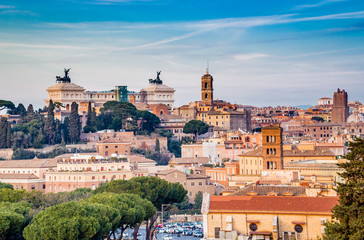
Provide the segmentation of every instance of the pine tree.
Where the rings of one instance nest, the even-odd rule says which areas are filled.
[[[56,138],[56,133],[54,115],[54,105],[52,100],[50,100],[47,110],[47,118],[44,127],[44,131],[46,135],[46,138],[48,142],[48,144],[53,145],[55,144]]]
[[[34,109],[32,104],[29,104],[27,110],[27,115],[35,114],[34,113]]]
[[[81,127],[80,117],[78,113],[78,106],[76,102],[73,102],[71,106],[70,123],[70,139],[72,143],[78,143],[80,139]]]
[[[11,137],[12,139],[11,130],[11,125],[8,121],[7,126],[7,134],[6,132],[7,136],[6,140],[7,142],[7,148],[11,148],[12,146]]]
[[[0,149],[3,148],[7,148],[7,119],[5,118],[1,118],[0,123]]]
[[[344,179],[344,183],[338,183],[337,191],[339,196],[339,205],[336,205],[333,209],[333,216],[337,221],[326,224],[324,239],[331,240],[359,240],[363,239],[364,233],[364,138],[359,138],[349,144],[349,153],[346,155],[347,163],[337,164],[346,171],[338,175]]]

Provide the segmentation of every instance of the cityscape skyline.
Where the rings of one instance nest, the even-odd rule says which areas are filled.
[[[139,90],[147,86],[149,78],[154,78],[157,70],[162,70],[161,78],[165,84],[176,89],[176,107],[199,99],[200,79],[209,60],[210,72],[214,76],[215,98],[245,105],[264,106],[317,104],[318,97],[330,97],[337,88],[344,89],[348,92],[350,101],[357,100],[362,101],[363,55],[364,4],[356,0],[282,1],[273,4],[268,1],[257,1],[248,5],[246,1],[202,1],[196,2],[186,1],[182,4],[177,1],[137,1],[127,0],[53,1],[49,3],[30,3],[26,1],[5,1],[0,4],[0,68],[3,86],[0,90],[3,99],[8,99],[16,103],[33,104],[37,107],[43,106],[47,94],[45,89],[55,83],[55,76],[62,75],[63,68],[72,68],[70,75],[73,82],[90,90],[111,90],[117,85],[127,85],[129,90]]]

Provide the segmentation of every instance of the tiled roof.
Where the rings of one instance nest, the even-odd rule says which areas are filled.
[[[191,174],[187,176],[187,179],[204,179],[209,178],[211,177],[203,174]]]
[[[34,159],[30,160],[14,160],[0,161],[0,168],[50,168],[57,167],[57,160],[55,159]]]
[[[166,175],[176,172],[176,171],[179,172],[178,170],[174,169],[168,169],[164,170],[161,170],[156,173],[158,175]]]
[[[334,206],[338,204],[338,197],[308,197],[264,196],[211,196],[210,201],[209,212],[258,212],[281,213],[318,213],[331,214],[331,210]]]
[[[144,157],[140,155],[131,155],[127,156],[127,157],[130,163],[134,164],[137,163],[156,163],[155,161]]]
[[[277,193],[278,196],[282,196],[285,193],[292,193],[294,197],[295,196],[304,196],[305,194],[305,187],[299,186],[269,186],[271,185],[265,186],[260,186],[252,185],[237,191],[230,195],[239,196],[249,195],[247,194],[250,192],[256,192],[258,196],[259,195],[267,196],[268,194],[269,193],[273,193],[271,192]]]
[[[335,154],[329,149],[325,147],[315,147],[315,149],[313,150],[299,150],[298,147],[293,145],[292,148],[292,150],[284,150],[283,152],[283,156],[287,157],[294,156],[335,156]]]
[[[207,157],[184,157],[180,158],[175,158],[170,161],[172,161],[173,160],[175,164],[205,164],[209,163],[210,159]]]
[[[33,174],[5,174],[1,173],[0,175],[0,179],[38,179],[40,178]]]
[[[240,156],[251,156],[262,157],[262,147],[260,147],[262,146],[258,147],[251,151],[247,152],[244,153],[239,155]]]
[[[125,140],[127,139],[115,138],[110,138],[97,142],[100,143],[108,143],[113,144],[126,143],[130,143],[130,141]]]
[[[301,156],[335,156],[335,154],[329,149],[325,147],[315,147],[315,150],[299,150],[297,146],[292,145],[292,150],[283,150],[283,156],[285,157],[289,157],[296,156],[294,157]],[[262,147],[260,146],[255,149],[251,151],[244,153],[238,156],[251,156],[262,157]]]

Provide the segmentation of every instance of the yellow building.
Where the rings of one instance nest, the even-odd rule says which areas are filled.
[[[237,236],[246,237],[241,239],[252,239],[277,240],[275,239],[289,240],[298,239],[303,240],[316,239],[321,238],[325,228],[324,223],[331,220],[331,210],[338,202],[338,197],[319,197],[321,198],[309,197],[279,196],[211,196],[205,193],[203,201],[202,209],[205,239],[236,239]]]

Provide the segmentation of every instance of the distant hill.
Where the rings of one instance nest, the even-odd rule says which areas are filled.
[[[310,109],[308,108],[312,107],[312,105],[299,105],[295,106],[295,107],[305,110]]]

